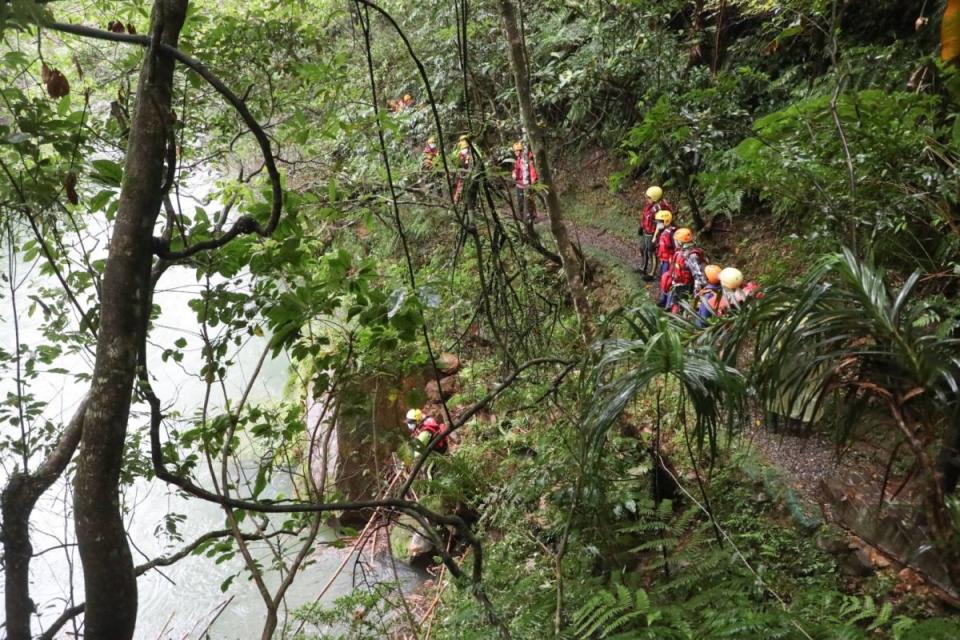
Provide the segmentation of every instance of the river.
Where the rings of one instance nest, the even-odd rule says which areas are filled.
[[[139,613],[136,637],[147,639],[183,639],[199,637],[209,625],[209,637],[233,639],[258,638],[266,609],[238,555],[234,559],[218,564],[206,557],[190,556],[170,567],[148,573],[139,580]],[[189,416],[203,405],[205,386],[199,376],[201,357],[198,322],[186,303],[202,289],[191,269],[177,266],[163,275],[154,300],[162,310],[149,340],[153,346],[148,357],[156,391],[165,404],[172,403],[182,415]],[[51,623],[69,602],[83,602],[83,585],[72,525],[68,484],[62,481],[43,496],[31,520],[33,547],[39,555],[32,563],[31,596],[38,606],[37,631]],[[182,517],[177,530],[186,542],[204,532],[225,527],[221,508],[171,491],[163,482],[139,480],[125,489],[126,520],[135,564],[176,551],[182,544],[164,535],[165,518],[172,513]],[[59,424],[68,420],[88,386],[72,374],[91,371],[93,361],[87,353],[60,356],[54,365],[72,373],[43,373],[29,388],[45,404],[44,417]],[[6,261],[7,245],[3,244],[0,272],[12,275],[20,285],[17,292],[20,344],[36,346],[44,341],[38,315],[27,316],[27,295],[53,279],[39,275],[38,265]],[[310,602],[342,561],[344,552],[318,543],[307,564],[286,596],[286,611]],[[279,402],[290,372],[290,361],[282,357],[267,360],[251,391],[248,404]],[[225,382],[234,403],[247,385],[269,337],[252,337],[239,350]],[[0,348],[12,353],[15,347],[9,286],[5,283],[0,309]],[[352,563],[336,580],[322,601],[327,602],[354,590]],[[182,362],[161,359],[162,347],[171,347],[179,337],[188,341]],[[398,563],[399,579],[409,589],[420,583],[420,573]],[[134,406],[131,432],[146,425],[146,406]],[[388,564],[367,566],[376,580],[393,580]],[[15,382],[9,375],[0,378],[0,397],[16,391]],[[289,480],[279,479],[265,493],[290,493]],[[91,236],[100,235],[100,248],[106,247],[107,227],[104,223]],[[267,571],[267,582],[277,584],[280,577],[276,571]],[[221,584],[239,571],[240,575],[222,593]],[[60,636],[72,637],[73,628],[67,624]],[[319,539],[330,540],[333,532],[324,529]],[[0,468],[0,482],[6,482],[6,471]],[[268,556],[261,544],[258,557]]]

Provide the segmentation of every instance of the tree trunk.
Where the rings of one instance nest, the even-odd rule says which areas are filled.
[[[545,136],[537,120],[531,97],[526,57],[518,26],[516,10],[511,0],[500,0],[500,10],[508,43],[508,53],[515,80],[522,124],[529,136],[539,172],[539,179],[546,189],[545,195],[551,231],[557,244],[568,286],[580,323],[581,334],[585,342],[589,343],[592,337],[592,317],[583,282],[583,269],[570,240],[553,180],[547,149]]]
[[[4,584],[6,623],[6,637],[10,640],[27,640],[31,637],[30,620],[34,610],[34,603],[30,597],[29,567],[33,552],[29,536],[29,519],[37,500],[61,475],[72,457],[80,439],[86,402],[84,402],[61,436],[46,460],[31,474],[18,471],[11,475],[0,499],[2,506],[2,534],[4,557]]]
[[[937,467],[944,494],[951,495],[956,492],[960,478],[960,423],[955,417],[948,426],[944,438],[944,442],[938,455]]]
[[[86,412],[75,486],[75,516],[78,547],[83,567],[86,597],[85,636],[98,639],[127,639],[133,637],[137,612],[137,585],[119,503],[119,482],[139,345],[144,340],[151,297],[152,234],[161,205],[166,143],[173,121],[171,102],[174,60],[147,51],[141,70],[135,111],[131,122],[124,178],[104,276],[99,331],[90,400]],[[151,19],[153,40],[176,47],[189,0],[155,0]]]

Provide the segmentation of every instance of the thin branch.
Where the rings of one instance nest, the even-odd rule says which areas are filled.
[[[116,33],[84,26],[51,21],[42,23],[44,27],[82,37],[131,44],[153,49],[178,61],[195,72],[209,84],[236,110],[255,138],[260,148],[271,184],[272,192],[271,212],[267,224],[263,225],[251,216],[241,216],[222,236],[201,242],[178,251],[173,251],[161,239],[155,239],[155,253],[162,258],[175,260],[189,257],[198,253],[222,247],[240,235],[254,233],[262,237],[270,236],[279,224],[283,203],[283,192],[280,174],[275,163],[269,138],[243,101],[201,62],[172,46],[162,43],[152,43],[150,36]]]

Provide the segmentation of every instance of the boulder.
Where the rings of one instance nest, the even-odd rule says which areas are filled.
[[[429,400],[433,402],[438,403],[445,399],[448,399],[458,392],[460,388],[458,380],[456,376],[448,376],[440,379],[438,384],[437,380],[432,380],[427,383],[425,387],[426,394]]]
[[[853,577],[867,577],[874,574],[875,570],[869,554],[863,549],[854,549],[852,552],[843,557],[840,562],[840,569],[846,575]]]
[[[446,352],[439,354],[436,359],[436,367],[441,376],[449,376],[459,372],[461,365],[461,361],[456,355],[448,352]]]
[[[435,548],[433,544],[429,539],[418,532],[413,534],[407,547],[406,554],[409,565],[420,567],[427,567],[434,563],[433,558],[435,554]]]

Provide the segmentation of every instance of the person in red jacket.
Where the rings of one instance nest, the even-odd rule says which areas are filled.
[[[690,228],[680,228],[674,232],[673,237],[675,248],[670,270],[670,276],[671,286],[668,306],[673,313],[680,313],[682,301],[690,299],[709,283],[704,273],[705,259],[704,250],[694,245],[694,234]]]
[[[642,278],[646,281],[654,280],[657,264],[654,243],[654,236],[657,230],[657,224],[656,215],[659,211],[664,210],[672,212],[673,208],[663,197],[663,190],[658,186],[652,186],[647,189],[645,205],[641,214],[639,233],[641,239],[642,265],[633,271],[643,274]]]
[[[535,202],[530,187],[537,182],[538,176],[532,151],[524,146],[522,142],[519,141],[513,144],[514,160],[513,177],[515,181],[518,204],[518,214],[522,220],[534,220],[537,214]]]
[[[447,452],[449,444],[447,434],[448,428],[445,424],[439,423],[433,418],[428,416],[425,417],[423,413],[420,409],[412,409],[407,412],[405,422],[413,437],[421,446],[426,447],[436,436],[442,435],[433,450],[438,453],[443,454]]]
[[[668,210],[660,210],[655,215],[657,225],[653,239],[656,249],[656,254],[659,264],[660,292],[657,303],[661,307],[666,308],[670,290],[669,271],[675,248],[673,237],[676,228],[672,222],[672,212]]]

